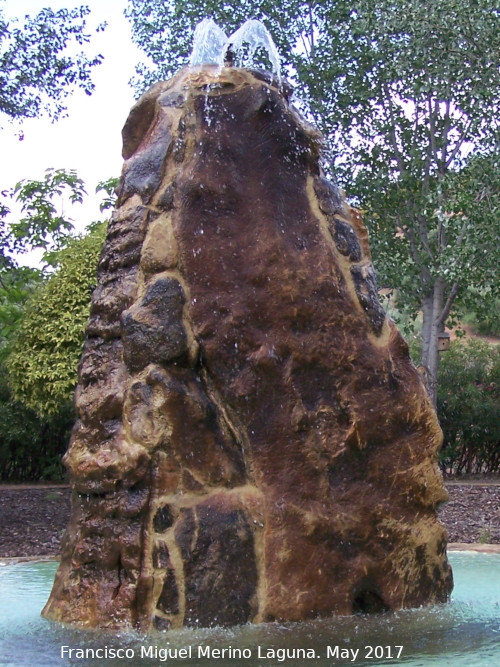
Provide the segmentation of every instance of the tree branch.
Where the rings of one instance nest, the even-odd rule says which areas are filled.
[[[419,251],[414,229],[411,227],[405,227],[401,222],[397,227],[403,234],[408,241],[413,259],[416,265],[420,269],[423,285],[429,285],[431,276],[428,266],[424,263],[422,261]],[[409,212],[407,217],[411,218],[412,214]]]
[[[469,222],[467,218],[465,218],[462,227],[455,243],[456,246],[460,246],[464,240],[467,229],[468,223]]]
[[[444,326],[445,323],[451,309],[451,307],[457,295],[459,287],[459,281],[456,281],[453,285],[451,289],[450,293],[444,306],[438,318],[438,323]]]
[[[419,255],[416,241],[414,231],[412,228],[407,228],[402,225],[397,226],[402,232],[409,243],[413,258],[416,264],[419,265],[421,264],[420,256]]]
[[[430,247],[428,239],[428,234],[427,223],[425,219],[422,215],[417,215],[416,217],[418,222],[418,231],[420,239],[425,250],[428,254],[431,259],[434,260],[434,255]]]
[[[383,89],[388,103],[388,107],[390,127],[390,135],[391,141],[400,173],[402,174],[406,173],[406,169],[402,155],[397,142],[396,129],[396,121],[393,110],[393,104],[389,88],[385,81],[383,84]]]
[[[416,144],[417,140],[419,124],[419,117],[420,119],[419,112],[419,108],[418,104],[415,99],[410,101],[414,104],[415,110],[415,125],[413,137],[413,143]]]
[[[439,160],[436,142],[435,116],[437,100],[435,101],[434,110],[432,104],[432,99],[430,96],[427,101],[428,105],[429,117],[429,133],[431,152],[434,157],[437,167],[439,164]]]
[[[472,120],[469,121],[458,140],[452,152],[445,165],[445,171],[449,168],[459,151],[463,144],[469,132],[472,125]]]
[[[312,9],[312,4],[310,1],[309,6],[309,39],[311,47],[311,58],[315,57],[314,56],[315,47],[314,34],[314,19]]]
[[[446,170],[447,160],[447,155],[448,135],[451,125],[450,109],[451,101],[447,98],[443,132],[443,140],[442,145],[440,170],[443,176]]]
[[[306,57],[310,64],[312,62],[311,55],[311,50],[306,43],[306,39],[304,34],[305,33],[301,32],[301,39],[305,52]]]

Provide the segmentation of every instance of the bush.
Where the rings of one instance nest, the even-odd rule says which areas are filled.
[[[86,236],[70,239],[65,248],[57,252],[57,269],[48,280],[36,289],[27,301],[22,320],[6,361],[10,385],[15,399],[42,415],[55,414],[72,399],[77,380],[77,369],[83,346],[85,326],[89,315],[91,295],[97,281],[96,272],[99,256],[106,232],[106,223],[96,224]]]
[[[68,443],[71,428],[75,418],[72,400],[77,378],[77,367],[83,343],[85,325],[88,317],[92,290],[96,282],[96,268],[106,229],[106,223],[95,224],[87,236],[68,239],[66,247],[54,254],[57,270],[44,282],[31,291],[17,317],[12,335],[9,339],[0,337],[4,362],[0,361],[0,480],[16,481],[57,480],[63,478],[64,472],[61,460]]]
[[[65,477],[61,459],[68,443],[70,431],[74,420],[74,413],[71,403],[68,403],[49,419],[43,419],[32,410],[13,399],[5,380],[5,369],[0,365],[0,480],[17,482],[45,480],[60,481]]]
[[[465,341],[453,341],[449,351],[442,355],[440,362],[437,409],[444,436],[444,442],[440,457],[440,464],[445,473],[461,474],[468,473],[495,473],[500,471],[500,351],[497,347],[476,339]]]
[[[477,334],[485,336],[489,336],[500,337],[500,300],[495,301],[495,307],[488,313],[479,318],[476,313],[471,312],[466,314],[464,318],[464,323],[470,325],[473,331]]]

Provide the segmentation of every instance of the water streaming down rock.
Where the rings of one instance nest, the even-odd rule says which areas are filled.
[[[272,79],[261,72],[203,66],[188,68],[148,91],[132,109],[123,132],[125,162],[117,202],[99,264],[75,401],[78,417],[65,459],[73,489],[72,514],[54,587],[44,612],[48,618],[95,627],[135,626],[139,629],[222,625],[402,608],[447,600],[453,582],[446,556],[446,533],[436,516],[436,507],[447,498],[436,461],[442,437],[436,416],[408,353],[408,347],[379,304],[366,231],[359,216],[320,171],[320,136],[288,103]],[[210,125],[206,118],[206,96],[210,99]]]

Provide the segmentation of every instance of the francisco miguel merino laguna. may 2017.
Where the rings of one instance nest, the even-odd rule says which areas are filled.
[[[60,653],[60,658],[79,659],[120,659],[149,658],[163,662],[170,660],[175,660],[195,658],[202,659],[232,659],[236,660],[256,658],[261,659],[270,659],[282,662],[287,660],[308,659],[319,659],[323,657],[314,648],[276,648],[259,646],[252,648],[238,648],[230,646],[222,648],[213,648],[208,645],[187,646],[182,648],[160,647],[154,645],[142,646],[138,649],[106,646],[98,648],[72,648],[63,644]],[[355,661],[359,658],[371,658],[400,659],[404,646],[365,646],[363,650],[344,647],[338,645],[332,646],[328,645],[325,652],[327,658]]]

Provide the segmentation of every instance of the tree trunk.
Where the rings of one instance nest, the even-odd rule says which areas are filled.
[[[439,335],[444,329],[441,319],[443,308],[443,304],[445,283],[443,279],[440,277],[435,280],[432,296],[424,298],[422,307],[423,313],[422,348],[422,365],[426,368],[428,383],[428,391],[432,402],[435,408],[437,404],[437,391],[438,379],[439,357],[438,345],[439,341]]]
[[[423,298],[422,303],[423,324],[422,325],[422,349],[421,354],[422,364],[427,368],[429,353],[429,347],[431,336],[431,330],[433,315],[433,296],[432,293]]]

